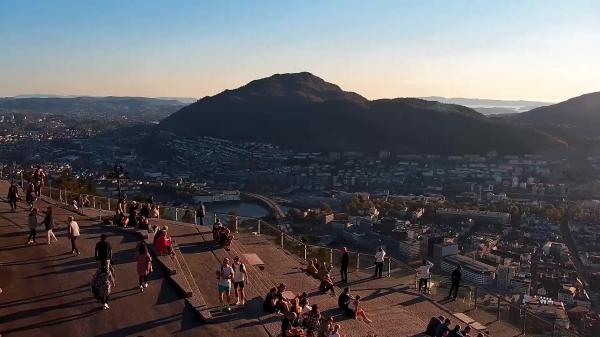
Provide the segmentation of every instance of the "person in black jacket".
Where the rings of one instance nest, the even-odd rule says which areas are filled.
[[[206,210],[205,205],[201,202],[199,207],[196,212],[196,216],[199,220],[199,225],[205,226],[204,225],[204,218],[206,214]]]
[[[52,240],[53,238],[56,243],[58,241],[53,231],[55,225],[53,216],[52,207],[48,205],[46,214],[42,223],[44,225],[47,232],[47,242],[48,246],[51,242],[51,238]]]
[[[7,199],[11,208],[11,211],[15,212],[17,208],[17,201],[19,197],[18,189],[15,183],[11,181],[11,186],[9,187],[8,192]]]
[[[447,300],[451,298],[456,299],[462,278],[461,267],[460,265],[457,265],[455,270],[452,272],[451,277],[451,285],[449,293],[447,297]]]
[[[105,268],[109,268],[112,260],[112,249],[110,245],[106,240],[106,235],[102,233],[100,241],[96,244],[95,249],[95,257],[98,262],[99,260],[99,268],[101,269]]]
[[[349,255],[346,247],[343,247],[343,251],[340,264],[341,282],[346,283],[348,282],[348,275]]]

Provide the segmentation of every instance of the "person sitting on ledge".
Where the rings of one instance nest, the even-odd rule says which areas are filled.
[[[347,315],[351,315],[353,313],[350,313],[348,307],[349,305],[354,299],[350,293],[349,287],[345,287],[343,291],[338,298],[338,305],[339,309],[343,310]]]
[[[173,256],[174,256],[174,253],[172,249],[172,242],[167,233],[168,228],[169,227],[165,226],[155,235],[155,248],[158,254],[167,254]]]
[[[271,288],[269,293],[265,296],[265,299],[263,303],[263,310],[266,312],[271,313],[275,313],[276,311],[276,303],[277,299],[276,296],[277,292],[277,288],[273,287],[274,288]]]
[[[335,292],[333,283],[333,279],[328,272],[323,278],[321,281],[319,288],[322,294],[324,294],[328,291],[332,292],[331,293],[331,296],[335,296]]]
[[[283,313],[285,313],[289,312],[290,304],[289,300],[284,297],[283,294],[287,287],[284,283],[280,283],[278,287],[277,286],[277,291],[276,296],[277,300],[275,305],[277,310]]]
[[[309,259],[308,264],[306,271],[308,275],[316,277],[318,271],[316,267],[315,268],[314,263],[311,259],[310,261]]]
[[[437,317],[432,317],[429,322],[424,333],[426,335],[431,337],[435,336],[436,330],[439,325],[443,324],[445,318],[444,316],[441,316]]]
[[[352,315],[354,319],[359,319],[357,318],[362,317],[367,323],[371,323],[373,321],[368,318],[368,317],[365,312],[360,305],[360,299],[361,299],[360,295],[357,295],[355,299],[350,303],[348,307],[353,314],[354,315]]]
[[[233,235],[232,237],[231,232],[228,227],[221,226],[218,234],[219,240],[219,245],[227,251],[229,251],[230,246],[233,239]]]

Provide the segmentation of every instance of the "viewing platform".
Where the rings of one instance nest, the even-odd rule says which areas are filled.
[[[211,227],[164,219],[150,219],[151,224],[169,227],[169,234],[175,242],[175,257],[153,256],[154,272],[150,274],[150,285],[143,293],[139,291],[134,257],[135,249],[143,234],[133,229],[117,227],[104,221],[112,216],[111,200],[94,197],[94,207],[77,210],[70,206],[68,192],[50,191],[46,189],[35,205],[42,213],[50,205],[54,205],[58,242],[47,246],[43,227],[38,227],[38,244],[28,245],[27,205],[20,202],[18,212],[11,212],[7,203],[0,203],[0,273],[1,300],[0,333],[4,336],[141,336],[280,336],[282,315],[263,313],[262,303],[269,289],[283,282],[293,294],[308,292],[310,304],[318,304],[324,317],[333,317],[335,323],[341,324],[341,333],[349,337],[384,336],[421,336],[431,317],[442,315],[451,319],[453,326],[470,324],[475,330],[502,337],[524,335],[525,320],[522,327],[499,315],[505,304],[482,297],[478,308],[477,296],[485,296],[462,288],[457,301],[444,301],[447,290],[433,287],[430,295],[423,295],[416,290],[414,268],[395,260],[386,261],[383,278],[373,278],[373,257],[368,254],[350,253],[349,284],[335,284],[336,295],[346,286],[350,287],[351,293],[362,297],[362,305],[373,322],[369,323],[348,318],[337,306],[337,297],[319,293],[319,280],[305,273],[306,260],[315,257],[333,265],[332,275],[339,279],[339,251],[323,247],[307,246],[259,219],[240,219],[229,226],[236,234],[228,252],[213,243]],[[219,310],[215,272],[223,258],[240,256],[248,269],[247,302],[245,306],[233,306],[231,313]],[[94,257],[94,246],[104,232],[113,248],[116,285],[110,298],[110,310],[102,310],[90,291],[91,279],[97,267]],[[72,255],[66,232],[66,218],[73,215],[81,228],[81,237],[77,240],[82,255]],[[8,182],[0,182],[0,193],[7,194]],[[204,218],[212,223],[213,213]],[[444,281],[434,279],[438,285]]]

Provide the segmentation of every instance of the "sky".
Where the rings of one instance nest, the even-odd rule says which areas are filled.
[[[0,0],[0,96],[31,94],[199,97],[215,94],[276,73],[308,71],[347,90],[356,92],[370,99],[389,97],[434,96],[558,101],[590,92],[600,91],[600,1],[592,0],[489,0],[408,0],[246,1],[72,0],[16,1]]]

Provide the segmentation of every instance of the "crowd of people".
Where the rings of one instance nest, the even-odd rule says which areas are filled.
[[[453,328],[450,318],[439,315],[441,316],[431,318],[423,334],[428,336],[435,337],[489,337],[489,332],[484,333],[479,331],[477,334],[473,334],[471,326],[465,325],[463,329],[460,324],[456,324]]]

